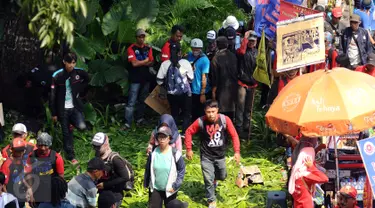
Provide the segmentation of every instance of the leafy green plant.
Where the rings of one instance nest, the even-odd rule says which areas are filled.
[[[84,17],[88,16],[87,15],[87,11],[86,4],[84,0],[67,0],[63,1],[55,0],[23,0],[21,11],[25,14],[30,18],[29,28],[31,32],[36,33],[41,43],[40,48],[46,47],[51,48],[56,44],[54,43],[61,44],[65,39],[68,44],[72,45],[74,41],[74,34],[75,22],[73,16],[74,12],[81,12]]]

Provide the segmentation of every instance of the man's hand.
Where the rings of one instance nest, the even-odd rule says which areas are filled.
[[[57,118],[58,120],[57,116],[53,116],[52,119],[53,122],[57,122]]]
[[[194,151],[190,150],[188,151],[187,151],[186,155],[188,160],[192,160],[193,158],[194,153],[192,152]]]
[[[206,97],[205,94],[201,94],[200,97],[200,101],[203,105],[206,101]]]
[[[103,182],[98,184],[97,185],[96,187],[100,190],[104,189],[104,187]]]
[[[234,154],[234,158],[235,160],[237,165],[241,164],[240,163],[240,159],[241,159],[240,153],[236,153]]]

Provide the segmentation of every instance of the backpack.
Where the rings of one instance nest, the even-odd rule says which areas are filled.
[[[167,93],[173,95],[181,95],[188,92],[188,86],[184,84],[182,75],[181,74],[178,67],[174,67],[171,63],[168,69],[167,75],[166,78],[166,85]]]
[[[226,119],[224,114],[219,114],[219,117],[223,126],[224,126],[224,130],[226,130],[227,126],[226,123]],[[203,116],[198,118],[199,126],[200,129],[204,129],[203,118]]]
[[[126,182],[124,187],[123,190],[128,191],[134,189],[134,171],[130,162],[129,162],[118,153],[116,152],[111,152],[111,153],[108,158],[108,162],[111,167],[112,171],[112,174],[114,174],[114,170],[112,161],[115,156],[119,157],[123,162],[130,178],[130,180]]]

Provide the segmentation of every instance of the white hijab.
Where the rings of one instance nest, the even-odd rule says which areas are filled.
[[[289,182],[288,189],[290,194],[293,194],[295,190],[295,181],[301,178],[310,174],[311,172],[307,170],[307,168],[305,164],[305,160],[308,158],[310,158],[312,162],[313,161],[315,160],[315,152],[314,148],[310,147],[303,147],[300,152],[296,162],[294,166],[293,167]]]

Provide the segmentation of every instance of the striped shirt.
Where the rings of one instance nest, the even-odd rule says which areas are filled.
[[[85,208],[90,206],[91,207],[96,207],[96,198],[97,190],[96,186],[94,182],[87,173],[85,173],[77,176],[72,179],[68,184],[68,192],[66,197],[73,206]]]

